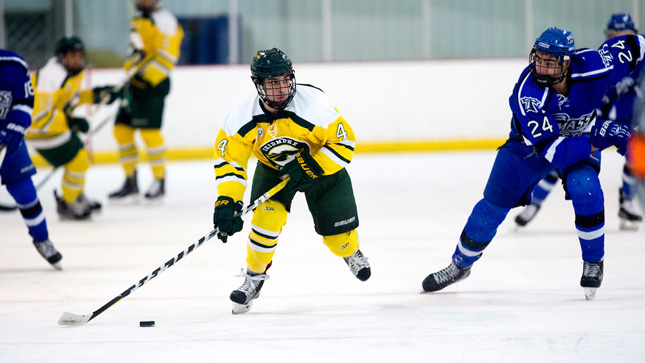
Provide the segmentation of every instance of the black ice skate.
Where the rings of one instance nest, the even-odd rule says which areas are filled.
[[[463,268],[464,269],[457,267],[452,261],[449,266],[437,272],[431,274],[426,277],[422,284],[424,292],[432,292],[440,290],[450,285],[466,278],[470,275],[471,267]]]
[[[586,300],[591,300],[595,297],[596,291],[601,285],[603,278],[603,260],[594,263],[584,262],[583,269],[583,273],[580,282],[581,287],[583,287],[585,291],[585,296]]]
[[[536,205],[533,204],[526,206],[522,212],[515,217],[515,221],[518,226],[523,227],[527,225],[537,214],[540,209],[541,205]]]
[[[343,258],[349,267],[351,271],[359,280],[364,281],[368,280],[371,275],[371,269],[368,260],[362,253],[359,249],[354,254]]]
[[[145,194],[145,198],[151,200],[158,199],[162,198],[165,194],[165,179],[163,178],[161,179],[155,179],[148,190]]]
[[[248,312],[251,308],[253,304],[253,300],[259,297],[264,281],[270,277],[266,273],[260,274],[254,274],[247,270],[245,274],[236,276],[245,277],[245,281],[238,289],[233,291],[230,295],[230,299],[233,303],[232,314],[240,314]]]
[[[139,191],[138,186],[137,179],[137,175],[136,171],[133,175],[127,177],[121,189],[109,194],[109,199],[113,201],[120,201],[129,199],[133,199],[137,200]]]
[[[62,267],[60,263],[62,259],[62,255],[56,250],[51,241],[47,240],[40,242],[32,242],[42,257],[46,259],[54,268],[58,270],[62,270]]]
[[[88,198],[82,193],[81,193],[78,198],[80,200],[88,205],[92,211],[93,212],[100,212],[102,208],[102,206],[100,202]]]
[[[79,196],[74,202],[70,203],[65,202],[62,197],[58,196],[57,192],[55,189],[54,194],[57,204],[57,211],[61,220],[86,220],[90,218],[92,211],[90,203],[85,199],[84,199]]]
[[[640,223],[642,223],[642,216],[638,214],[637,210],[631,199],[626,199],[622,187],[619,190],[619,205],[620,209],[618,214],[620,222],[619,226],[620,230],[638,230]]]

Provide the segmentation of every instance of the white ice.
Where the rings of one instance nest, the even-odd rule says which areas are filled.
[[[618,191],[623,160],[612,150],[604,151],[602,179],[606,203],[606,246],[604,282],[593,301],[586,301],[579,283],[582,263],[572,207],[559,186],[553,190],[533,224],[515,232],[513,218],[519,211],[513,209],[468,279],[434,294],[421,294],[421,282],[427,275],[447,266],[466,219],[481,195],[495,156],[494,151],[437,153],[357,154],[350,168],[359,207],[361,248],[371,263],[373,275],[366,283],[354,278],[341,258],[332,255],[315,232],[303,197],[297,197],[261,295],[249,313],[232,316],[228,295],[243,282],[236,275],[245,264],[245,242],[251,215],[247,216],[244,230],[224,244],[213,239],[82,327],[62,327],[56,324],[62,312],[92,313],[211,230],[213,205],[216,197],[212,161],[168,163],[167,196],[162,204],[108,205],[105,195],[122,184],[122,173],[118,165],[92,166],[87,177],[87,194],[104,202],[104,212],[89,222],[58,221],[51,189],[59,187],[60,174],[39,192],[53,241],[63,255],[63,271],[55,271],[36,253],[18,212],[0,214],[0,362],[462,362],[645,362],[645,233],[618,230]],[[140,166],[140,188],[145,189],[152,178],[146,164]],[[139,328],[142,320],[156,320],[156,328]],[[36,183],[50,171],[45,169],[33,178]],[[0,194],[1,202],[11,201],[4,190]]]

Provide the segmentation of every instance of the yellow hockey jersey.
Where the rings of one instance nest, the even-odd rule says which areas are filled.
[[[232,110],[227,116],[218,134],[215,145],[214,166],[218,195],[230,197],[235,200],[242,200],[247,186],[247,170],[249,157],[253,154],[259,161],[272,168],[279,170],[302,151],[308,152],[322,168],[325,175],[334,174],[349,164],[353,158],[355,145],[355,136],[351,127],[334,106],[328,96],[319,89],[310,85],[299,84],[295,95],[289,106],[274,116],[267,115],[261,108],[258,94],[250,98]]]
[[[93,103],[93,93],[91,89],[85,90],[81,89],[84,72],[82,71],[69,78],[67,71],[58,61],[56,57],[52,57],[45,66],[31,76],[31,80],[34,87],[35,96],[32,117],[32,123],[25,136],[29,145],[39,149],[48,149],[58,147],[71,139],[71,132],[68,125],[65,111],[71,113],[76,106],[86,103]]]
[[[166,79],[171,69],[173,69],[178,60],[180,53],[180,45],[184,35],[183,29],[173,14],[163,8],[151,13],[149,17],[136,17],[131,22],[131,35],[130,33],[132,56],[123,64],[127,72],[134,67],[138,68],[134,76],[139,77],[154,86]],[[135,78],[132,83],[134,87],[144,88],[143,84],[138,86]]]

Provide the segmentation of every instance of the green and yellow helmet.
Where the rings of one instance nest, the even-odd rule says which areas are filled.
[[[260,97],[266,104],[273,108],[279,109],[283,109],[287,107],[295,95],[296,88],[295,77],[295,72],[292,66],[292,62],[286,54],[277,48],[273,48],[268,50],[261,50],[256,53],[250,66],[251,72],[251,76]],[[285,101],[279,102],[268,100],[265,91],[265,80],[268,78],[282,76],[284,75],[289,76],[290,80],[289,92],[289,96]]]

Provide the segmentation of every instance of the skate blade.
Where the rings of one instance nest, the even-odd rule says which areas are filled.
[[[632,221],[621,219],[619,225],[619,229],[623,231],[637,231],[639,228],[641,222],[639,221]]]
[[[595,297],[596,292],[597,288],[584,288],[585,296],[586,300],[593,300]]]
[[[55,269],[60,271],[61,269],[62,271],[62,266],[60,262],[61,261],[55,263],[51,263],[51,266]]]
[[[247,304],[240,304],[233,302],[232,310],[232,314],[234,315],[241,314],[248,312],[251,308],[253,304],[253,300],[252,300]]]
[[[108,200],[109,204],[114,205],[122,205],[139,204],[141,200],[140,196],[137,194],[132,194],[127,196],[118,198],[108,198]]]

